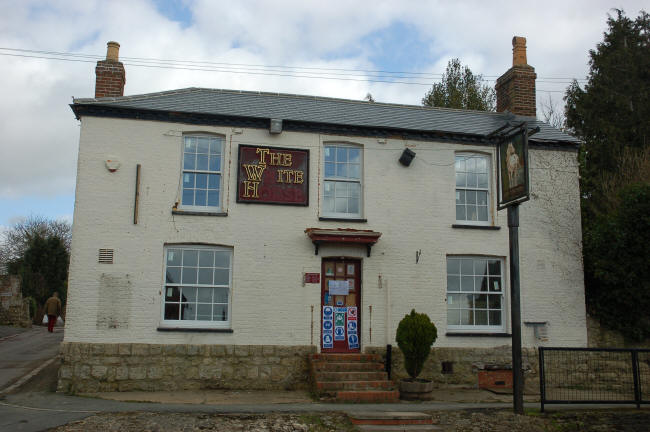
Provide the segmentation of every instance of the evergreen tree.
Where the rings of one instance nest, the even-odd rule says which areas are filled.
[[[467,109],[485,111],[494,111],[496,98],[494,89],[487,85],[482,84],[482,75],[474,75],[468,66],[461,66],[459,59],[453,59],[449,61],[445,72],[440,83],[435,83],[422,100],[422,104],[425,106]]]

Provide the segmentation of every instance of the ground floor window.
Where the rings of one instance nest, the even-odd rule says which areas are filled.
[[[230,321],[229,305],[231,282],[232,249],[222,247],[198,246],[175,246],[165,247],[165,289],[162,314],[164,323],[173,325],[228,326]]]
[[[503,260],[498,258],[463,256],[447,256],[447,329],[451,331],[504,331],[504,318]]]

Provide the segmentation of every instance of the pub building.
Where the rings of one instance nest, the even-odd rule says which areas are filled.
[[[107,59],[97,62],[95,98],[75,98],[70,107],[81,124],[66,325],[59,391],[78,392],[216,388],[235,389],[275,389],[308,388],[311,361],[330,353],[362,353],[354,359],[381,363],[392,345],[392,379],[405,375],[394,336],[399,321],[413,309],[430,316],[439,334],[422,376],[443,385],[476,387],[478,372],[487,367],[509,367],[510,353],[508,228],[505,211],[497,211],[497,160],[494,133],[513,123],[540,130],[528,139],[530,199],[520,207],[521,312],[524,364],[530,377],[536,375],[535,348],[539,346],[586,346],[587,336],[581,254],[581,236],[576,139],[535,118],[535,71],[526,61],[524,38],[513,38],[513,65],[497,82],[498,113],[458,110],[298,95],[197,88],[124,96],[126,73],[118,55],[119,44],[109,41]],[[395,397],[388,385],[385,400]]]

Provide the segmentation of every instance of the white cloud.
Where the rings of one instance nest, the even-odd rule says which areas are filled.
[[[194,19],[188,27],[161,14],[150,0],[113,1],[71,0],[46,3],[37,1],[0,2],[3,12],[0,24],[0,47],[82,52],[104,55],[107,40],[115,40],[121,43],[121,56],[254,64],[361,69],[380,69],[383,65],[370,62],[376,48],[363,39],[398,23],[413,28],[426,47],[412,56],[428,58],[422,71],[442,73],[449,58],[458,57],[476,73],[498,76],[511,66],[511,39],[514,34],[528,37],[528,59],[540,77],[554,76],[583,78],[587,71],[588,50],[601,40],[611,3],[604,1],[548,2],[340,1],[320,2],[299,0],[218,2],[206,0],[187,1]],[[80,63],[1,56],[0,67],[0,131],[0,198],[42,195],[71,194],[74,188],[79,127],[68,106],[71,96],[88,97],[94,94],[94,63]],[[377,101],[418,104],[428,87],[352,81],[325,80],[134,67],[127,66],[126,94],[134,94],[193,86],[310,94],[361,99],[370,91]],[[623,6],[634,17],[644,4],[639,1],[627,1]],[[538,88],[563,89],[540,81]]]

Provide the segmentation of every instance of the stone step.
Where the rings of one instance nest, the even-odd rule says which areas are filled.
[[[387,380],[388,376],[386,372],[380,371],[353,371],[331,372],[316,372],[314,375],[316,381],[365,381]]]
[[[393,390],[394,388],[392,381],[384,380],[379,380],[377,381],[328,381],[316,382],[316,387],[319,393],[334,393],[341,390],[369,390],[384,389]]]
[[[318,361],[314,361],[312,364],[315,371],[328,371],[335,372],[337,371],[341,372],[352,371],[380,371],[384,369],[384,364],[376,362],[340,362]]]
[[[434,425],[356,425],[357,429],[362,432],[422,432],[441,431],[444,429],[442,427]]]
[[[343,362],[382,362],[381,356],[377,354],[348,353],[321,353],[319,354],[311,354],[311,360],[314,361]]]
[[[397,403],[399,400],[399,390],[367,390],[363,391],[353,390],[349,391],[345,390],[336,392],[335,401],[345,403]]]
[[[353,424],[358,425],[366,424],[367,425],[429,425],[433,424],[432,416],[425,413],[419,412],[398,412],[394,411],[380,412],[367,411],[369,412],[352,412],[347,414]]]

